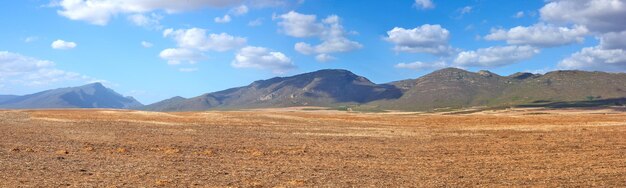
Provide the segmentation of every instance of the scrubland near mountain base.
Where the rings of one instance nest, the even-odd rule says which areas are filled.
[[[122,186],[181,186],[185,187],[204,186],[272,187],[329,186],[540,186],[583,186],[624,187],[626,182],[626,114],[620,109],[574,110],[513,109],[467,113],[445,113],[431,114],[409,113],[355,113],[321,110],[275,110],[216,112],[189,112],[171,113],[106,110],[38,110],[0,111],[0,187],[33,186],[59,187]]]

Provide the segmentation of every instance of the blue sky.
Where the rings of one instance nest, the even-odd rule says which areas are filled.
[[[132,95],[145,104],[176,96],[191,97],[208,92],[246,85],[256,80],[301,73],[330,68],[346,69],[380,83],[419,77],[439,68],[458,67],[473,71],[488,70],[503,75],[524,71],[541,73],[559,69],[574,69],[622,72],[626,69],[626,8],[624,0],[558,0],[514,1],[480,0],[455,1],[449,0],[402,0],[386,1],[372,0],[352,1],[334,0],[191,0],[185,1],[163,0],[21,0],[0,2],[0,63],[0,94],[26,94],[52,88],[75,86],[98,81],[125,95]]]

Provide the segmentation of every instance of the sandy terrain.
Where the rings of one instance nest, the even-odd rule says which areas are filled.
[[[305,187],[309,186],[332,187],[374,187],[391,186],[414,187],[450,186],[457,187],[568,186],[626,187],[626,112],[620,109],[570,110],[513,109],[467,113],[418,114],[414,113],[352,113],[332,111],[276,110],[265,110],[226,112],[163,113],[130,111],[94,110],[0,111],[0,187],[110,187],[155,187]]]

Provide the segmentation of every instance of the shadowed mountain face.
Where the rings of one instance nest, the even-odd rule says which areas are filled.
[[[400,90],[391,85],[378,85],[361,76],[356,75],[351,72],[344,70],[321,70],[315,72],[307,73],[289,77],[278,77],[266,80],[256,81],[247,86],[211,93],[188,99],[175,98],[146,106],[140,109],[162,111],[204,110],[212,108],[250,108],[273,107],[302,106],[331,106],[345,104],[360,104],[378,100],[399,98],[402,94]]]
[[[3,101],[1,96],[0,98],[0,108],[10,109],[41,108],[134,108],[143,105],[131,97],[125,97],[106,87],[99,83],[94,83],[78,87],[63,88],[45,91],[33,94],[21,96],[15,96]]]

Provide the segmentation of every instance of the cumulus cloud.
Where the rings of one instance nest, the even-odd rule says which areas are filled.
[[[223,52],[239,48],[246,45],[246,38],[232,36],[226,33],[213,34],[215,33],[207,34],[206,30],[198,28],[182,29],[175,30],[170,28],[163,31],[163,37],[171,38],[176,42],[177,48],[169,48],[162,51],[159,55],[161,58],[167,60],[168,64],[175,65],[186,62],[191,64],[195,64],[199,61],[206,59],[204,52],[211,51]]]
[[[622,0],[551,0],[540,9],[541,20],[555,24],[571,24],[584,26],[589,30],[589,34],[596,36],[600,41],[599,45],[591,47],[586,47],[564,59],[558,64],[558,68],[592,70],[611,71],[626,71],[626,25],[623,18],[626,18],[626,2]]]
[[[600,37],[600,44],[601,48],[606,49],[625,49],[626,51],[626,31],[621,31],[623,32],[613,32],[602,34]]]
[[[233,8],[230,10],[229,10],[228,14],[227,14],[222,17],[216,17],[214,18],[214,22],[219,23],[228,23],[232,21],[232,19],[231,15],[234,16],[240,16],[246,14],[249,10],[247,6],[245,5],[240,5],[240,6]]]
[[[225,15],[222,17],[218,17],[214,18],[214,22],[219,23],[229,23],[231,21],[231,17],[229,15]]]
[[[56,4],[56,5],[62,9],[57,11],[58,14],[72,20],[76,20],[85,21],[92,24],[99,25],[107,25],[111,18],[120,14],[141,14],[157,10],[163,10],[169,13],[198,9],[209,7],[221,7],[230,6],[241,3],[241,0],[188,0],[182,1],[160,0],[75,0],[62,0]]]
[[[258,18],[254,20],[248,22],[248,26],[254,27],[259,26],[261,26],[263,24],[263,20],[262,18]]]
[[[78,45],[74,42],[68,42],[60,39],[55,41],[51,44],[51,46],[53,49],[64,50],[72,49],[76,47]]]
[[[153,47],[153,44],[149,42],[145,41],[143,41],[139,44],[145,48],[149,48]]]
[[[525,13],[523,11],[519,11],[512,17],[517,18],[521,18],[525,16]]]
[[[231,14],[235,16],[238,16],[243,15],[248,13],[249,9],[246,5],[240,5],[240,6],[233,8],[229,11],[229,14]]]
[[[540,9],[541,19],[548,22],[555,23],[575,24],[582,25],[594,32],[617,32],[626,30],[626,24],[624,24],[624,18],[626,18],[626,3],[622,0],[552,0]]]
[[[572,28],[561,27],[540,23],[527,27],[519,26],[509,29],[510,30],[498,29],[492,30],[490,34],[484,37],[488,40],[501,40],[505,41],[509,44],[516,45],[530,45],[540,47],[552,47],[566,45],[574,43],[579,43],[583,42],[584,38],[589,32],[584,26],[576,26]]]
[[[153,13],[148,15],[140,14],[135,14],[128,16],[128,20],[135,25],[150,29],[154,29],[159,30],[163,28],[164,27],[160,24],[160,20],[164,17],[160,15],[155,13]]]
[[[416,70],[417,71],[435,69],[439,69],[447,67],[447,64],[443,61],[430,62],[426,62],[416,61],[417,62],[407,63],[400,63],[395,65],[395,68],[408,69]]]
[[[626,30],[621,32],[610,32],[599,35],[600,43],[598,46],[584,48],[578,52],[574,53],[569,57],[562,60],[558,65],[559,68],[572,69],[577,69],[601,71],[608,71],[612,72],[621,71],[626,71]]]
[[[30,57],[19,54],[6,51],[0,51],[0,84],[5,85],[12,85],[16,84],[18,85],[37,86],[46,85],[58,82],[69,81],[83,81],[85,82],[94,80],[92,78],[76,73],[57,69],[54,62]]]
[[[176,30],[172,29],[165,29],[162,36],[167,37],[174,39],[178,46],[182,48],[193,49],[201,51],[209,51],[209,50],[222,52],[238,48],[244,46],[246,43],[247,39],[242,37],[238,37],[232,36],[226,33],[221,33],[217,34],[211,33],[212,34],[207,34],[206,30],[198,28],[192,28],[188,29],[180,29]]]
[[[426,9],[430,9],[435,8],[435,4],[431,1],[433,0],[415,0],[415,2],[414,6],[418,7],[419,8]]]
[[[176,65],[180,64],[184,62],[188,62],[190,64],[194,64],[201,60],[205,59],[206,57],[200,52],[188,49],[182,48],[169,48],[160,52],[159,57],[168,61],[168,64],[172,65]]]
[[[460,11],[461,14],[467,14],[472,12],[473,8],[474,7],[468,6],[466,6],[460,9]]]
[[[395,44],[394,50],[399,52],[420,53],[427,53],[439,56],[450,56],[455,50],[448,44],[449,36],[449,31],[439,25],[433,25],[427,24],[411,29],[396,27],[387,32],[388,37],[384,40]]]
[[[580,52],[576,52],[569,57],[561,61],[558,65],[560,68],[571,69],[597,70],[598,71],[609,71],[613,72],[618,71],[626,71],[626,50],[622,49],[604,49],[600,47],[586,47],[588,48],[583,48]]]
[[[314,58],[318,61],[321,62],[326,62],[331,61],[336,59],[336,58],[330,55],[326,54],[319,54]]]
[[[294,45],[294,49],[299,52],[306,55],[316,55],[316,60],[321,61],[327,61],[336,59],[329,54],[333,53],[346,52],[362,48],[362,44],[351,40],[346,37],[348,34],[340,23],[340,17],[333,15],[327,17],[319,22],[316,15],[306,15],[291,11],[291,12],[278,16],[277,18],[282,20],[277,24],[282,27],[282,31],[289,36],[301,38],[310,37],[318,37],[322,42],[317,45],[313,45],[303,42],[299,42]]]
[[[512,64],[524,60],[528,59],[539,53],[541,51],[537,48],[533,47],[525,45],[526,46],[512,46],[494,47],[484,48],[478,49],[474,51],[466,51],[460,52],[454,61],[454,64],[458,66],[465,66],[488,67],[497,67]]]
[[[247,46],[238,51],[231,65],[236,68],[253,68],[269,70],[276,74],[282,74],[290,70],[295,68],[295,66],[290,58],[284,54],[280,52],[272,51],[269,49],[261,47]]]
[[[316,15],[308,15],[302,14],[292,11],[277,17],[283,20],[277,24],[282,27],[282,30],[286,35],[294,37],[308,37],[319,36],[324,32],[325,28],[322,23],[318,23]]]
[[[36,41],[40,38],[36,36],[29,36],[31,37],[26,37],[24,40],[25,43],[31,43]]]
[[[179,68],[179,71],[182,72],[194,72],[198,71],[198,68]]]

